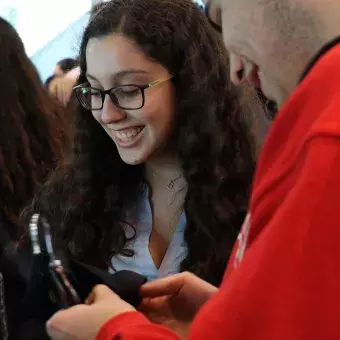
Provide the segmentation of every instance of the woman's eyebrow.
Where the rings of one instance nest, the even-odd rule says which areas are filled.
[[[136,69],[126,69],[128,70],[124,70],[115,74],[114,77],[115,78],[119,78],[123,77],[127,75],[134,74],[144,74],[148,73],[144,70]]]
[[[119,72],[112,74],[112,76],[111,76],[113,80],[116,80],[123,77],[127,75],[134,74],[144,74],[149,73],[144,70],[136,69],[126,69],[128,70],[123,70]],[[98,81],[98,79],[94,76],[88,73],[85,74],[86,78],[96,81]]]
[[[97,78],[87,73],[85,75],[86,78],[91,79],[97,81],[98,81]]]

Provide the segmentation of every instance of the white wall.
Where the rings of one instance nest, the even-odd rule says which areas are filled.
[[[14,0],[18,11],[18,20],[17,29],[21,37],[24,42],[27,54],[31,56],[39,49],[48,43],[52,39],[65,30],[70,24],[74,22],[91,9],[91,0]],[[0,0],[0,2],[9,1],[13,7],[13,0]]]
[[[62,59],[69,57],[73,58],[77,56],[78,54],[80,42],[83,32],[88,22],[89,14],[86,14],[81,17],[70,25],[68,28],[51,40],[42,48],[37,51],[31,58],[32,61],[35,65],[43,81],[44,81],[52,74],[57,63]]]

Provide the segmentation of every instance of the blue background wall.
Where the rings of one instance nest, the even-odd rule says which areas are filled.
[[[69,27],[40,49],[31,57],[32,62],[34,63],[41,77],[42,81],[44,81],[52,74],[57,63],[62,59],[70,57],[73,58],[78,56],[78,52],[82,35],[89,19],[89,14],[85,14],[76,21],[69,25]],[[202,7],[204,6],[202,0],[192,0]],[[92,3],[102,2],[100,0],[93,0]]]
[[[82,35],[87,24],[89,19],[89,14],[86,14],[73,23],[65,30],[39,50],[31,57],[32,62],[34,63],[41,77],[42,81],[44,81],[53,73],[56,63],[62,59],[70,57],[74,58],[78,56],[78,52]]]

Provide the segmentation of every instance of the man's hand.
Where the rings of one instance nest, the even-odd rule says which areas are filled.
[[[218,289],[210,284],[189,273],[183,273],[145,284],[141,289],[141,293],[144,298],[140,309],[152,322],[163,325],[169,328],[182,338],[186,338],[188,333],[191,322],[197,312],[201,307]]]
[[[50,337],[54,340],[69,340],[73,339],[86,340],[91,340],[95,339],[101,327],[111,318],[123,313],[136,310],[133,307],[121,299],[107,287],[102,285],[100,285],[95,287],[91,294],[87,300],[85,305],[78,305],[66,310],[57,313],[47,322],[47,330]]]

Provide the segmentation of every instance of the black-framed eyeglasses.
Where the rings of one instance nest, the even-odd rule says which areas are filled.
[[[142,108],[145,103],[145,89],[155,87],[168,80],[169,80],[175,76],[172,75],[165,78],[159,79],[148,84],[144,85],[129,84],[123,85],[106,90],[102,90],[89,86],[85,83],[77,86],[73,89],[78,100],[83,107],[87,110],[95,111],[103,108],[105,97],[108,95],[116,107],[127,110],[136,110]]]
[[[205,6],[205,14],[209,22],[215,30],[219,32],[220,33],[222,33],[221,16],[221,8],[220,8],[216,6],[212,6],[212,2],[210,1],[208,1]]]

